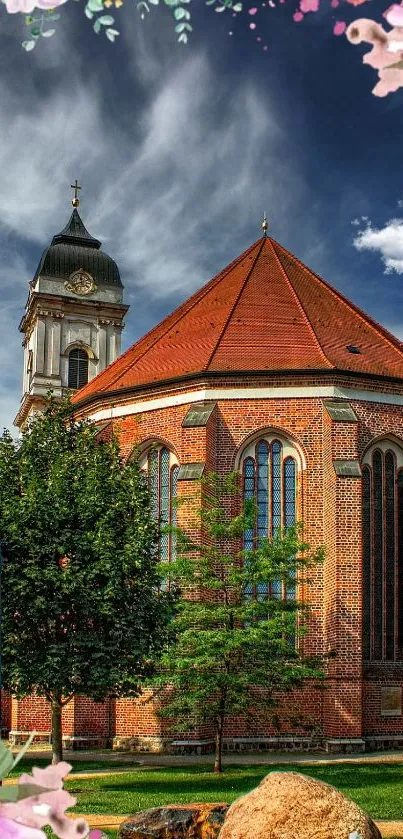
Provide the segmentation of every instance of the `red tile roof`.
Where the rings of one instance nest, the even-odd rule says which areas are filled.
[[[324,281],[274,240],[268,237],[260,239],[84,387],[72,399],[76,403],[94,395],[166,381],[208,371],[263,371],[338,370],[379,376],[403,378],[403,344]],[[359,353],[349,353],[348,346],[358,347]]]

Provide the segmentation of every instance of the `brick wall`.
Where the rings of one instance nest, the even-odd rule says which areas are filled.
[[[388,671],[363,676],[361,634],[362,606],[361,585],[361,479],[336,476],[333,460],[359,460],[370,443],[383,434],[393,434],[403,440],[403,407],[353,400],[349,400],[358,418],[358,423],[337,422],[331,419],[321,398],[294,398],[254,399],[232,398],[219,401],[205,428],[183,428],[182,422],[190,406],[185,404],[130,414],[113,422],[120,432],[122,451],[127,456],[137,444],[160,440],[174,451],[180,463],[204,462],[209,469],[226,472],[234,468],[241,450],[255,434],[268,431],[286,435],[297,446],[307,466],[298,477],[298,518],[304,522],[304,537],[314,549],[324,543],[327,557],[322,565],[309,572],[310,584],[300,579],[300,593],[310,605],[309,633],[303,642],[305,651],[313,653],[335,652],[335,657],[329,660],[327,691],[319,692],[308,686],[303,694],[286,699],[309,708],[319,728],[327,738],[359,738],[367,733],[403,733],[402,718],[385,718],[380,715],[380,686],[396,684],[396,677]],[[76,699],[70,717],[66,714],[66,724],[77,733],[114,733],[120,736],[163,737],[167,730],[158,718],[153,703],[130,699],[121,699],[111,703],[92,703],[80,697]],[[41,729],[49,725],[49,710],[42,700],[29,698],[13,705],[12,727]],[[314,385],[330,384],[382,392],[401,393],[398,384],[327,374],[315,380]],[[188,505],[182,505],[178,512],[179,523],[198,535],[198,525]],[[179,494],[183,497],[191,494],[198,505],[201,500],[201,489],[194,481],[180,481]],[[250,736],[243,719],[227,721],[225,736]],[[195,384],[152,390],[142,399],[194,390]],[[310,377],[279,377],[270,385],[312,384]],[[247,377],[231,384],[231,388],[267,385],[267,381]],[[262,735],[276,733],[267,723],[261,724],[251,734]],[[208,727],[188,736],[209,737]],[[224,378],[213,383],[215,388],[229,386]],[[207,384],[198,380],[197,388]],[[95,407],[103,407],[101,399]]]

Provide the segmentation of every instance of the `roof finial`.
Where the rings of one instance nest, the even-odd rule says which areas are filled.
[[[268,224],[266,213],[266,211],[264,211],[264,215],[262,224],[262,228],[264,237],[266,237],[267,236]]]
[[[75,190],[75,195],[73,201],[72,199],[72,204],[75,209],[79,206],[78,191],[82,188],[78,184],[77,178],[74,185],[71,185],[71,188]]]

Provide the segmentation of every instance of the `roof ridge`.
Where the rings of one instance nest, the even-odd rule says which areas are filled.
[[[322,356],[331,369],[335,369],[335,365],[330,361],[324,351],[317,335],[307,314],[298,294],[297,293],[282,264],[275,249],[274,244],[278,244],[276,241],[268,237],[273,253],[278,264],[302,312],[307,325],[314,338]]]
[[[265,239],[263,237],[262,240],[261,245],[249,270],[246,274],[245,278],[230,310],[230,312],[226,319],[214,348],[207,361],[203,369],[208,370],[216,352],[217,352],[219,346],[236,307],[241,297],[244,290],[263,248]]]
[[[146,340],[147,337],[152,335],[153,331],[157,331],[163,322],[177,315],[176,319],[159,335],[155,339],[136,359],[134,363],[136,363],[153,347],[155,343],[169,331],[169,329],[173,328],[183,314],[182,309],[194,298],[196,298],[186,310],[186,314],[199,302],[203,299],[210,290],[217,284],[257,245],[257,240],[240,255],[227,266],[215,275],[200,289],[196,290],[192,296],[181,303],[174,311],[169,313],[164,320],[157,323],[144,335],[140,337],[134,345],[133,344],[113,362],[105,368],[86,385],[82,390],[86,389],[88,385],[92,385],[99,376],[100,378],[111,365],[120,362],[134,350],[137,345]],[[118,374],[108,383],[111,385],[117,382],[124,371],[120,368]]]
[[[370,325],[375,331],[379,331],[386,339],[389,343],[403,355],[403,343],[392,333],[384,327],[376,320],[364,310],[331,285],[318,274],[307,266],[297,257],[293,255],[290,251],[275,240],[273,240],[278,247],[285,252],[288,256],[302,267],[306,271],[308,271],[332,293],[338,299],[357,314],[363,322]]]

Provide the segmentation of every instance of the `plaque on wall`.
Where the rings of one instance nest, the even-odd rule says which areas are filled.
[[[401,716],[402,712],[402,689],[398,686],[394,686],[390,687],[381,687],[381,716]]]
[[[206,426],[211,415],[216,405],[215,401],[208,403],[196,403],[189,409],[182,423],[182,427],[201,427]]]
[[[361,477],[361,470],[359,462],[356,460],[334,460],[333,465],[337,476],[342,477]]]
[[[345,402],[332,401],[324,403],[327,411],[329,415],[334,421],[339,422],[357,422],[358,420],[356,415],[349,402]]]
[[[187,463],[181,465],[178,473],[177,480],[200,480],[202,476],[205,467],[205,463]]]

